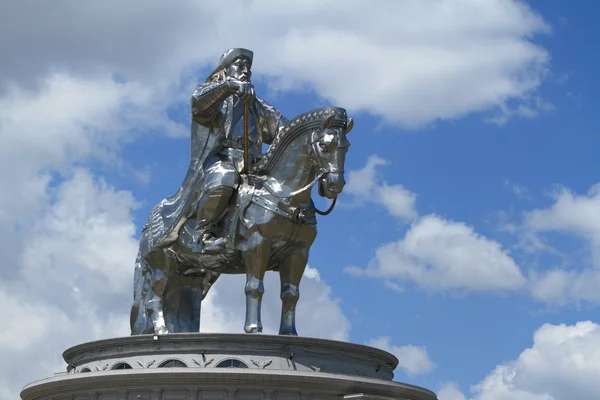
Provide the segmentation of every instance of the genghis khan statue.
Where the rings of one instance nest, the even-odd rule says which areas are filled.
[[[246,274],[246,318],[244,332],[262,332],[261,308],[265,271],[278,271],[281,279],[282,316],[279,334],[297,335],[295,324],[295,310],[299,295],[299,285],[308,261],[309,249],[317,235],[316,214],[328,215],[345,184],[344,175],[345,156],[350,145],[347,136],[354,124],[342,107],[323,107],[303,113],[289,121],[270,105],[256,96],[250,81],[253,53],[249,50],[237,48],[228,50],[222,55],[218,66],[203,83],[197,86],[191,98],[191,150],[190,165],[181,187],[174,195],[163,199],[150,212],[149,218],[142,231],[134,276],[134,301],[131,314],[132,334],[164,334],[170,332],[195,332],[199,331],[201,302],[221,274]],[[316,185],[320,196],[333,200],[331,206],[324,212],[315,208],[310,189]],[[268,151],[262,156],[262,143],[270,144]]]

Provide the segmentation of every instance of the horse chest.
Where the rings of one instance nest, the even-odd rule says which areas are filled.
[[[316,236],[316,224],[309,224],[296,222],[293,208],[280,207],[269,202],[259,200],[259,198],[255,198],[247,210],[244,219],[253,223],[249,226],[245,236],[250,237],[254,232],[258,232],[265,240],[272,242],[275,247],[280,247],[284,245],[298,247],[310,247]],[[273,208],[276,207],[277,211]]]

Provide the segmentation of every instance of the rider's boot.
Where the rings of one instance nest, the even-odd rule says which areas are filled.
[[[225,248],[226,242],[225,238],[215,235],[215,227],[226,211],[230,200],[233,193],[233,189],[225,186],[219,186],[203,194],[201,199],[198,204],[196,221],[197,225],[196,229],[199,234],[199,240],[201,243],[199,247],[200,252],[212,254],[221,253]]]

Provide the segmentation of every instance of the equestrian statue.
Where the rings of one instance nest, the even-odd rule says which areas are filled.
[[[278,110],[256,95],[250,79],[254,52],[237,47],[222,54],[218,67],[194,91],[191,98],[191,157],[189,169],[179,190],[172,196],[164,199],[152,209],[142,231],[134,276],[134,300],[131,312],[131,335],[198,332],[200,328],[200,306],[210,288],[221,274],[246,274],[246,315],[244,329],[248,334],[262,332],[261,301],[264,290],[263,279],[266,271],[278,271],[280,276],[282,308],[279,334],[296,336],[295,311],[299,296],[299,285],[308,260],[309,250],[316,237],[316,214],[329,214],[344,186],[345,155],[350,145],[346,137],[354,125],[343,108],[325,107],[304,113],[291,120],[286,119]],[[331,207],[325,212],[317,210],[311,198],[311,188],[316,185],[320,196],[333,200]],[[270,146],[263,155],[263,143]]]

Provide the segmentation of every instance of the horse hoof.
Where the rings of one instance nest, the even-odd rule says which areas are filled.
[[[281,331],[280,330],[279,335],[292,336],[298,336],[297,332],[295,330],[293,331],[289,331],[285,330],[287,331]]]
[[[164,326],[162,326],[157,329],[155,329],[155,335],[164,335],[169,333],[168,329]]]
[[[247,333],[261,333],[262,331],[262,327],[256,324],[251,324],[249,325],[245,325],[244,327],[244,331]]]

